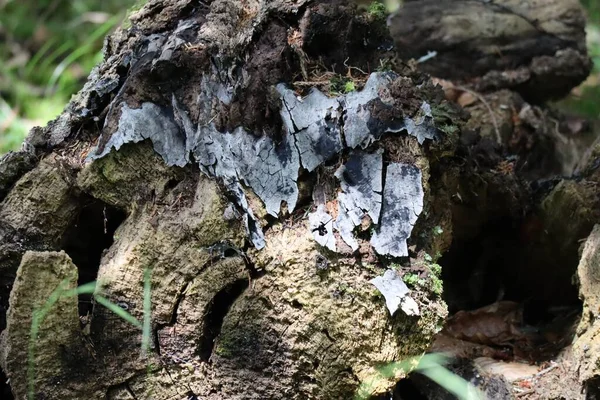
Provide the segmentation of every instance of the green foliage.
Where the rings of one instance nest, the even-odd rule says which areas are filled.
[[[473,400],[483,398],[479,391],[461,377],[448,370],[444,365],[447,364],[447,358],[441,354],[426,354],[419,357],[414,357],[408,358],[402,361],[389,363],[377,368],[377,375],[366,381],[362,382],[354,397],[355,400],[363,400],[367,399],[374,394],[374,389],[380,381],[394,378],[400,374],[404,375],[412,372],[421,373],[461,400]]]
[[[344,93],[349,93],[357,90],[356,84],[351,78],[337,74],[332,77],[329,82],[329,91],[330,95],[337,96]]]
[[[18,148],[27,132],[35,125],[44,125],[60,113],[72,95],[80,89],[90,71],[102,58],[101,50],[104,37],[123,20],[126,9],[134,4],[136,0],[5,0],[0,2],[0,154]]]
[[[440,278],[435,275],[431,275],[431,284],[430,289],[431,287],[432,292],[439,296],[443,293],[443,282]]]
[[[142,324],[134,317],[122,308],[116,304],[111,302],[107,299],[99,295],[95,295],[94,298],[95,301],[105,307],[114,314],[124,320],[139,328],[142,328]]]
[[[338,95],[344,93],[346,93],[350,91],[355,90],[354,84],[350,78],[340,75],[334,75],[330,80],[330,95]],[[347,90],[351,88],[353,90]]]
[[[406,273],[408,274],[403,275],[402,279],[406,285],[413,287],[417,286],[418,285],[422,285],[426,282],[424,280],[419,278],[418,274],[410,273]]]
[[[428,271],[427,279],[420,278],[418,274],[412,273],[407,273],[402,276],[402,278],[406,285],[414,288],[419,287],[428,289],[435,294],[439,296],[443,293],[443,282],[441,278],[442,267],[436,263],[431,255],[425,253],[423,257],[424,263]],[[439,254],[435,256],[439,259]]]
[[[559,108],[583,116],[583,117],[596,119],[600,118],[600,103],[598,100],[600,97],[600,3],[596,0],[581,0],[587,15],[587,26],[586,28],[588,53],[593,62],[593,68],[590,79],[580,87],[579,92],[576,96],[570,96],[558,103]]]
[[[142,354],[146,355],[149,348],[150,343],[151,327],[151,278],[152,272],[150,268],[146,268],[144,272],[144,295],[143,306],[144,314],[142,332]]]
[[[433,293],[439,296],[443,293],[443,282],[441,279],[442,267],[432,260],[434,259],[427,253],[424,258],[427,262],[427,266],[429,270],[429,287]]]

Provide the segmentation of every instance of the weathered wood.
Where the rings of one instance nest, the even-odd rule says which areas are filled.
[[[44,343],[36,367],[36,395],[54,398],[178,398],[189,396],[210,399],[318,398],[323,399],[351,398],[361,383],[377,377],[376,366],[424,353],[447,316],[437,260],[454,242],[467,241],[483,233],[488,222],[504,218],[517,223],[537,205],[527,185],[558,170],[551,136],[555,115],[507,90],[483,94],[463,104],[473,115],[470,122],[451,96],[411,66],[389,62],[393,55],[385,18],[341,1],[315,3],[301,0],[233,1],[151,0],[132,19],[132,27],[115,32],[105,43],[105,60],[92,72],[85,87],[56,121],[30,133],[22,151],[0,159],[0,227],[1,306],[6,307],[12,280],[27,250],[39,250],[40,257],[54,257],[53,250],[66,249],[82,275],[98,279],[97,291],[142,321],[144,314],[144,275],[151,273],[151,350],[140,358],[141,331],[97,304],[82,311],[82,324],[66,320],[64,329],[87,344],[57,362],[49,357],[60,352],[60,342]],[[574,27],[561,30],[545,18],[543,27],[561,39],[550,39],[529,27],[507,38],[519,49],[528,49],[532,39],[550,43],[524,64],[529,65],[556,54],[556,43],[586,59],[576,12]],[[485,59],[482,69],[470,56],[490,50],[495,32],[488,41],[466,43],[467,52],[438,58],[448,63],[477,64],[465,77],[509,66],[528,57],[508,52],[513,61]],[[23,376],[23,365],[12,362],[30,342],[26,334],[4,335],[1,366],[10,378]],[[463,287],[476,281],[453,282],[451,270],[445,300],[456,307],[462,301],[471,305],[495,295]],[[13,314],[46,300],[47,291],[36,291],[10,304]],[[433,22],[443,24],[439,12],[450,4],[406,3],[407,15],[418,15],[424,7],[438,10]],[[395,377],[375,382],[374,393],[385,393],[405,374],[399,370]],[[27,323],[9,318],[7,332],[25,332]],[[384,299],[373,284],[394,286],[383,294],[396,293],[402,298]],[[392,18],[392,36],[399,43],[409,44]],[[19,398],[26,392],[27,382],[10,380]],[[419,277],[410,289],[399,278],[410,274]],[[568,76],[555,79],[563,89],[574,83]],[[570,237],[566,252],[571,258],[576,238]],[[78,224],[85,224],[94,234],[83,235]],[[470,11],[491,5],[469,2]],[[537,157],[550,159],[537,171]],[[491,248],[497,243],[493,234],[484,244]],[[584,233],[588,219],[572,231]],[[28,283],[23,280],[14,290],[21,293]],[[515,155],[515,161],[506,161],[504,151]],[[53,386],[56,375],[67,383]],[[498,253],[483,253],[484,262]],[[51,336],[54,323],[42,333]],[[535,294],[547,300],[541,287]]]
[[[404,59],[434,56],[420,63],[420,68],[434,76],[468,82],[479,90],[487,91],[508,88],[518,91],[528,100],[539,101],[563,96],[585,79],[591,70],[591,62],[587,54],[585,38],[585,18],[578,0],[557,1],[553,0],[493,0],[489,1],[469,0],[424,0],[420,1],[406,1],[403,7],[389,19],[390,32],[395,41],[398,54]]]

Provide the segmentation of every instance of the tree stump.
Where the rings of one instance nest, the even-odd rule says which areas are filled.
[[[542,196],[533,196],[530,183],[555,174],[561,166],[556,152],[560,136],[550,134],[563,119],[536,102],[566,93],[589,73],[581,10],[572,2],[411,1],[387,22],[385,15],[342,1],[312,2],[303,0],[239,1],[151,0],[131,18],[131,25],[106,38],[104,61],[93,70],[84,88],[55,121],[30,133],[21,151],[4,156],[0,162],[0,192],[2,351],[1,363],[15,398],[204,399],[352,399],[362,382],[372,382],[371,394],[388,393],[407,371],[379,380],[378,366],[424,354],[452,308],[475,306],[497,293],[465,288],[475,268],[457,269],[447,253],[487,231],[490,221],[504,218],[521,227],[530,221],[522,216],[539,206]],[[533,293],[540,302],[552,305],[552,288],[577,301],[577,289],[564,284],[564,277],[574,274],[577,258],[573,235],[564,256],[571,262]],[[68,275],[68,288],[97,280],[95,294],[66,298],[51,308],[31,341],[31,312],[43,306]],[[100,295],[141,321],[149,317],[149,334],[96,302]],[[507,24],[492,33],[487,24],[474,24],[463,42],[464,32],[445,31],[476,14],[492,24]],[[536,253],[518,254],[517,266],[547,252],[547,243]],[[530,288],[518,287],[530,277],[509,287],[515,297]],[[437,57],[415,64],[424,51],[437,51]],[[430,79],[421,69],[439,78],[454,79],[457,83]],[[472,101],[456,100],[464,93],[474,93]],[[499,282],[510,277],[487,270]],[[501,44],[502,58],[490,50]],[[549,79],[554,81],[544,90],[538,88]],[[506,250],[517,246],[507,238]],[[504,32],[517,23],[509,38]],[[523,275],[540,273],[534,267]]]

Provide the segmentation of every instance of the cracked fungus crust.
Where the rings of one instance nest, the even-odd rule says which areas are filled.
[[[240,126],[231,132],[219,132],[215,126],[212,105],[215,100],[228,105],[231,101],[231,90],[205,76],[202,80],[201,110],[197,125],[190,120],[173,95],[172,111],[145,101],[139,109],[131,109],[126,104],[122,105],[117,131],[109,137],[104,147],[98,149],[92,159],[100,158],[127,143],[150,139],[157,153],[161,155],[168,165],[184,166],[192,155],[206,175],[221,179],[244,212],[247,232],[256,248],[262,249],[265,245],[262,227],[248,201],[242,185],[248,185],[264,203],[267,213],[277,217],[283,201],[290,212],[295,209],[298,198],[298,176],[301,167],[310,172],[346,149],[367,148],[385,134],[405,131],[422,143],[426,139],[435,139],[437,134],[429,104],[423,101],[419,117],[390,118],[385,112],[372,113],[374,109],[389,109],[395,100],[389,95],[388,86],[397,76],[392,73],[373,73],[369,78],[363,90],[334,98],[328,97],[314,87],[304,99],[282,84],[276,85],[282,106],[280,112],[285,132],[281,141],[277,143],[268,136],[258,137]],[[344,241],[355,251],[359,246],[352,232],[366,214],[378,227],[372,241],[375,250],[381,255],[407,256],[406,241],[422,208],[423,191],[416,167],[391,164],[386,171],[394,179],[386,179],[386,191],[382,187],[382,151],[378,150],[371,154],[352,149],[350,158],[337,175],[341,183],[341,191],[338,198],[339,212],[334,224]],[[331,228],[315,226],[315,240],[333,250],[336,246]],[[319,224],[329,225],[327,221],[323,219]],[[327,231],[324,242],[322,228]],[[379,222],[382,211],[385,217]]]

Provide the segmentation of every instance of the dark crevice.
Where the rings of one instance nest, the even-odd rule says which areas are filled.
[[[101,258],[104,251],[112,245],[115,231],[126,217],[125,213],[98,200],[87,200],[87,204],[82,208],[76,221],[63,236],[60,247],[68,254],[78,269],[78,284],[81,285],[96,280]],[[79,298],[79,315],[84,316],[92,311],[91,294],[82,294]]]
[[[600,377],[597,377],[585,382],[586,400],[600,400]]]
[[[577,307],[581,305],[576,287],[572,282],[578,263],[577,248],[567,249],[558,249],[550,244],[554,243],[535,217],[527,217],[517,221],[506,216],[488,222],[480,228],[477,234],[470,237],[455,238],[450,249],[440,260],[445,289],[445,299],[451,313],[479,308],[499,300],[508,300],[525,303],[533,323],[536,316],[545,310],[563,307]]]
[[[198,275],[205,271],[206,268],[224,258],[238,256],[242,258],[245,264],[251,279],[258,279],[266,272],[257,270],[254,265],[246,254],[247,248],[240,249],[232,245],[228,242],[224,241],[211,246],[208,249],[212,257],[208,260],[197,274],[186,282],[182,287],[177,296],[169,322],[156,325],[153,331],[153,339],[156,351],[159,356],[161,355],[159,332],[166,327],[172,326],[176,325],[179,307],[184,298],[186,292],[189,286]],[[249,243],[247,247],[251,247]]]
[[[331,342],[335,342],[336,340],[332,337],[327,329],[323,329],[322,332]]]
[[[394,388],[393,392],[384,394],[371,396],[369,400],[428,400],[428,397],[423,395],[411,377],[409,376],[399,381]]]
[[[197,400],[199,399],[196,394],[192,391],[191,390],[186,393],[186,400]]]
[[[126,390],[129,394],[134,400],[138,400],[137,399],[133,390],[129,384],[130,383],[125,383],[125,388]]]
[[[198,350],[199,356],[202,361],[208,362],[212,354],[215,340],[220,333],[224,319],[230,308],[237,298],[242,294],[249,284],[248,280],[239,280],[228,285],[216,294],[212,300],[204,317],[203,330],[200,344]]]
[[[478,309],[500,301],[511,301],[519,304],[522,315],[521,330],[531,332],[531,337],[541,340],[545,350],[530,356],[537,360],[550,359],[573,340],[574,332],[573,327],[581,313],[582,307],[577,288],[572,279],[578,266],[577,246],[565,246],[569,239],[546,230],[541,220],[533,214],[518,218],[505,216],[488,220],[471,232],[462,229],[462,235],[456,235],[449,250],[438,262],[442,267],[442,279],[444,283],[444,298],[451,314]],[[548,334],[560,338],[549,343],[544,341]],[[483,321],[475,316],[471,318],[474,325]],[[454,220],[455,226],[468,223]]]
[[[7,376],[5,375],[3,370],[0,367],[0,398],[4,400],[12,400],[14,399]]]
[[[291,306],[296,309],[303,309],[303,305],[297,300],[295,299],[291,301]]]
[[[154,347],[156,353],[159,357],[162,355],[161,350],[160,341],[160,337],[159,333],[161,329],[162,329],[166,326],[169,326],[166,324],[159,324],[153,329],[152,334],[152,339]],[[175,305],[178,306],[178,304]]]

